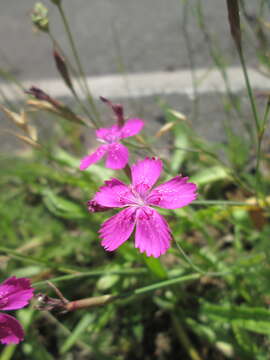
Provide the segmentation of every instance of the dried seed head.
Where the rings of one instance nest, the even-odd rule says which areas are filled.
[[[168,122],[170,123],[166,123],[164,126],[163,125],[160,129],[155,135],[156,138],[158,138],[170,131],[174,126],[175,124],[175,122]]]
[[[169,109],[168,112],[173,115],[176,119],[183,121],[186,121],[187,120],[187,116],[180,112],[172,109]]]
[[[66,312],[66,304],[60,299],[50,297],[45,294],[40,293],[35,296],[36,300],[35,308],[42,311],[56,311],[62,313]]]
[[[21,127],[26,123],[26,121],[25,116],[22,116],[22,114],[18,114],[12,111],[0,104],[0,108],[7,117],[18,126]]]

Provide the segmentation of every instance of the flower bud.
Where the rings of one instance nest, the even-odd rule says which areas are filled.
[[[47,32],[49,31],[49,27],[48,10],[42,3],[38,2],[39,3],[36,3],[32,12],[31,17],[33,23],[40,31]]]
[[[65,83],[68,87],[68,88],[73,89],[73,85],[70,77],[69,72],[67,67],[65,58],[55,49],[53,52],[53,55],[57,69],[62,77]]]
[[[110,106],[115,115],[117,122],[119,127],[122,127],[124,125],[125,121],[123,107],[121,104],[114,104],[109,100],[106,98],[102,96],[100,96],[100,100],[105,103],[109,106]]]

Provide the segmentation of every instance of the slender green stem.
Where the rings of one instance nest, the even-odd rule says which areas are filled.
[[[257,187],[257,193],[259,198],[259,195],[263,201],[265,194],[263,187],[262,180],[260,169],[261,154],[263,137],[265,132],[266,126],[266,122],[268,118],[270,109],[270,103],[269,99],[268,99],[262,123],[260,127],[258,135],[256,163],[256,168],[255,172]]]
[[[230,206],[248,206],[251,205],[247,203],[242,201],[235,201],[217,200],[197,200],[193,202],[192,205],[213,205]]]
[[[175,241],[177,247],[179,251],[182,255],[186,262],[196,271],[202,275],[207,276],[216,276],[218,277],[226,275],[231,273],[232,272],[231,270],[219,272],[209,272],[202,269],[195,264],[194,264],[192,260],[186,253],[183,249],[178,243],[179,242]]]
[[[120,294],[113,295],[115,301],[116,299],[138,296],[166,287],[195,280],[199,279],[202,275],[198,273],[193,273],[195,274],[183,275],[162,281],[160,281],[150,285],[134,289],[129,292]],[[68,276],[59,277],[54,279],[50,279],[50,282],[54,283],[60,281],[72,279],[76,277],[76,274],[74,277]],[[35,287],[47,284],[46,280],[40,282],[31,284]],[[130,271],[125,274],[132,275],[136,275],[139,273],[131,273],[132,268]],[[116,271],[117,272],[109,272],[106,274],[120,273]],[[97,271],[89,272],[90,273],[98,273]],[[99,272],[99,275],[104,275],[104,273]],[[84,275],[87,276],[86,272]]]
[[[242,48],[238,48],[238,52],[240,59],[245,79],[246,85],[251,106],[255,123],[256,133],[257,146],[256,151],[256,160],[257,158],[256,165],[256,190],[255,188],[257,200],[261,197],[261,189],[260,191],[261,183],[261,179],[259,171],[259,167],[261,154],[261,145],[264,132],[265,123],[269,112],[268,105],[267,106],[263,122],[263,127],[261,127],[258,113],[252,89],[250,83],[248,74]]]
[[[94,119],[96,126],[98,126],[99,117],[99,113],[97,109],[92,95],[88,86],[86,77],[79,57],[72,35],[66,16],[62,6],[61,3],[57,4],[57,5],[66,31],[75,60],[78,67],[79,73],[81,77],[84,84],[85,89],[88,100],[95,117],[95,121]]]
[[[242,49],[239,49],[238,47],[238,52],[242,68],[246,84],[248,94],[252,110],[253,116],[255,123],[257,136],[260,130],[260,124],[259,117],[256,104],[254,98],[253,92],[250,83],[249,78],[245,61]]]
[[[124,294],[123,297],[130,296],[136,296],[140,295],[160,289],[164,287],[167,287],[173,285],[182,283],[199,279],[201,276],[201,274],[195,273],[196,274],[191,274],[178,277],[166,280],[149,285],[144,287],[138,288],[134,290],[130,293]]]
[[[98,128],[98,126],[95,120],[96,119],[93,119],[87,108],[83,103],[79,97],[77,93],[74,88],[73,86],[71,89],[70,87],[70,90],[72,93],[74,97],[78,103],[84,111],[86,114],[88,118],[91,121],[92,125],[91,123],[92,127],[94,125],[95,128]],[[87,124],[88,126],[90,125],[88,124]]]
[[[72,280],[85,277],[97,277],[107,275],[125,275],[130,276],[139,275],[143,275],[147,273],[147,269],[141,268],[139,269],[131,269],[115,270],[111,271],[101,270],[95,270],[78,273],[69,275],[60,276],[55,278],[50,279],[49,278],[50,282],[55,283]],[[48,281],[40,281],[34,283],[33,286],[38,287],[45,285]]]
[[[258,136],[258,142],[257,153],[256,170],[256,174],[258,173],[259,169],[260,162],[261,156],[261,150],[262,142],[266,127],[266,123],[269,115],[270,107],[270,100],[268,99],[266,106],[264,115],[263,119]]]
[[[198,84],[196,78],[195,67],[195,63],[193,54],[194,54],[191,44],[192,44],[190,36],[190,33],[188,29],[189,11],[189,2],[186,0],[183,1],[182,10],[182,31],[186,49],[187,51],[190,69],[191,73],[192,87],[193,94],[192,105],[192,110],[191,123],[193,122],[192,121],[197,119],[199,112],[199,103],[200,99],[198,95]]]

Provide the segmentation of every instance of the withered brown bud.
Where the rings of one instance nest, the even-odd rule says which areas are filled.
[[[118,125],[121,127],[124,125],[125,121],[124,117],[124,113],[123,106],[120,104],[114,104],[109,100],[106,98],[102,96],[100,96],[100,100],[105,103],[111,108],[115,115],[117,120]]]
[[[46,101],[50,103],[54,106],[56,107],[60,107],[61,105],[58,101],[54,99],[49,95],[45,92],[39,88],[34,86],[33,85],[30,89],[25,91],[25,93],[29,94],[35,97],[36,99]]]
[[[73,89],[73,86],[69,73],[66,63],[65,58],[55,49],[54,48],[53,55],[56,66],[59,72],[67,86],[71,89]]]
[[[42,311],[54,311],[58,312],[63,313],[67,312],[66,305],[67,303],[60,299],[49,297],[49,296],[45,294],[40,293],[35,296],[35,297],[37,301],[35,308]]]

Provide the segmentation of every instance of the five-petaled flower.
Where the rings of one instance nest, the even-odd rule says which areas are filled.
[[[138,134],[142,129],[144,125],[143,119],[135,118],[130,118],[122,125],[116,124],[111,127],[105,128],[101,128],[96,130],[96,136],[98,140],[104,143],[104,144],[98,147],[96,151],[82,159],[80,165],[80,170],[84,170],[94,163],[98,162],[106,153],[107,157],[105,167],[113,169],[122,169],[127,165],[128,161],[128,151],[127,147],[120,143],[120,140]]]
[[[197,188],[195,184],[187,182],[188,178],[186,177],[177,176],[166,182],[154,188],[153,187],[160,176],[162,169],[162,160],[153,158],[147,158],[136,163],[131,167],[132,185],[127,185],[115,178],[105,182],[105,185],[101,187],[92,200],[89,201],[89,211],[101,211],[108,210],[112,208],[124,208],[124,209],[104,222],[99,232],[102,240],[102,246],[109,251],[114,251],[130,237],[136,225],[135,240],[135,247],[148,256],[158,257],[166,252],[170,245],[171,235],[171,231],[166,221],[152,206],[169,209],[174,209],[184,207],[197,198]]]
[[[33,296],[34,289],[30,285],[29,279],[25,278],[17,278],[14,276],[9,278],[0,284],[0,310],[16,310],[25,307]],[[13,317],[4,313],[0,313],[0,342],[3,344],[16,344],[23,340],[24,334],[21,324]]]

